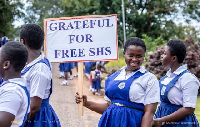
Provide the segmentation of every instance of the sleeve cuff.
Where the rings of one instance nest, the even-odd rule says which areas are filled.
[[[159,97],[157,98],[151,98],[147,99],[144,101],[144,105],[150,104],[153,103],[160,103],[160,98]]]
[[[14,115],[15,117],[17,113],[15,110],[8,108],[4,107],[0,107],[0,111],[2,111],[10,113]]]
[[[194,108],[196,107],[196,104],[190,103],[185,103],[184,102],[183,107],[187,107]]]

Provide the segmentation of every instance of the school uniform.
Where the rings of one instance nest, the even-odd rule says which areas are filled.
[[[181,65],[177,70],[172,73],[170,69],[165,76],[161,78],[159,82],[160,86],[160,91],[161,103],[155,115],[155,118],[160,118],[171,114],[179,109],[183,107],[188,107],[195,108],[196,104],[198,91],[200,84],[197,78],[193,74],[188,71],[187,70],[187,65]],[[173,122],[165,122],[167,123],[161,127],[199,127],[198,121],[197,120],[195,114],[192,114],[179,121]]]
[[[94,70],[96,71],[91,71],[91,75],[93,80],[94,78],[95,82],[92,82],[92,89],[98,90],[101,89],[101,78],[103,78],[103,76],[101,72],[98,70]]]
[[[11,127],[16,127],[23,126],[27,118],[27,115],[30,109],[30,96],[28,91],[26,88],[26,80],[23,78],[16,78],[12,79],[7,80],[9,81],[4,81],[0,86],[0,111],[2,111],[7,112],[12,114],[16,117],[15,118]]]
[[[49,103],[49,99],[52,92],[52,69],[50,64],[48,60],[44,56],[44,54],[41,54],[38,58],[33,61],[25,66],[25,68],[21,71],[22,76],[26,78],[28,82],[28,87],[27,87],[30,92],[30,97],[34,97],[36,96],[42,99],[42,101],[41,106],[39,111],[35,116],[34,118],[30,120],[30,122],[25,126],[32,127],[59,127],[61,126],[58,118],[55,112],[52,107]]]
[[[0,78],[0,84],[4,83],[3,82],[3,78]]]
[[[74,62],[74,66],[77,67],[78,67],[78,62]]]
[[[72,70],[74,67],[73,62],[67,62],[65,63],[61,63],[59,64],[59,68],[60,72],[64,72]]]
[[[149,72],[143,67],[141,67],[138,71],[130,73],[131,74],[126,75],[125,68],[124,66],[121,70],[116,72],[107,78],[105,82],[105,99],[111,102],[111,104],[104,112],[101,118],[100,119],[98,126],[101,127],[116,127],[114,126],[123,127],[139,127],[141,126],[142,118],[144,114],[144,106],[148,104],[160,102],[159,89],[159,84],[157,79],[156,76]]]
[[[84,62],[85,66],[84,73],[89,75],[91,71],[90,69],[91,67],[95,62]]]

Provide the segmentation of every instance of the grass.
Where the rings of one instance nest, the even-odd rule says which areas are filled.
[[[197,118],[197,119],[199,122],[200,124],[200,96],[198,96],[195,110],[195,114]]]

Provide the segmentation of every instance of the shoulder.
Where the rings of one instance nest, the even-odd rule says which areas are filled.
[[[198,79],[195,75],[190,72],[187,72],[183,74],[179,79],[179,81],[180,81],[182,86],[183,86],[191,82],[195,82],[195,85],[196,83],[199,87],[200,85],[200,83]],[[192,86],[192,85],[191,84],[191,86]]]

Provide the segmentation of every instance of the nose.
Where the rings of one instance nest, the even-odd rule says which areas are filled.
[[[132,58],[133,62],[135,60],[137,60],[137,58],[138,57],[134,56]]]

